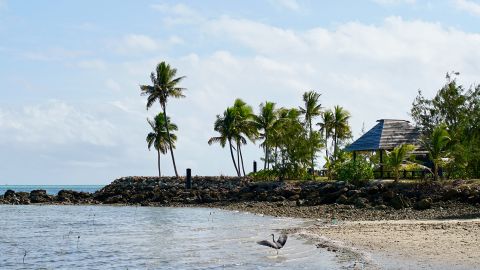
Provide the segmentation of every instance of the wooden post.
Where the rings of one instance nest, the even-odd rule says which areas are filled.
[[[384,170],[383,165],[383,151],[382,149],[378,150],[380,151],[380,179],[383,179],[384,173],[383,168]]]
[[[253,161],[253,172],[256,173],[257,171],[257,162],[255,161]]]
[[[407,173],[406,169],[404,169],[403,174],[403,178],[406,179],[407,179]]]
[[[355,163],[356,159],[356,151],[353,151],[353,160]]]
[[[191,189],[192,183],[191,174],[191,170],[192,169],[188,168],[186,170],[186,189]]]

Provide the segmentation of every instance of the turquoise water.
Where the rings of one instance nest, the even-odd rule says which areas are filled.
[[[86,192],[93,193],[99,190],[105,186],[103,185],[0,185],[0,195],[4,195],[5,191],[10,189],[16,192],[29,192],[33,190],[43,189],[46,190],[47,194],[53,195],[57,195],[59,191],[63,189],[68,190],[72,190],[82,192]]]
[[[205,208],[175,208],[100,206],[46,206],[30,205],[22,206],[0,205],[0,269],[321,269],[337,269],[345,267],[346,262],[339,262],[334,253],[319,249],[294,236],[290,236],[285,246],[277,255],[275,250],[256,244],[257,241],[270,238],[269,234],[276,233],[278,229],[302,225],[303,221],[294,219],[266,217],[243,213]]]

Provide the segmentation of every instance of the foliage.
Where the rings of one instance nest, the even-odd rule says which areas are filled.
[[[173,133],[168,134],[166,128],[167,126],[170,131],[177,131],[178,127],[170,121],[170,117],[164,117],[163,113],[159,113],[153,120],[147,119],[147,121],[150,126],[152,130],[147,136],[146,139],[148,146],[149,151],[152,146],[157,150],[158,156],[158,165],[159,177],[161,177],[160,157],[160,153],[164,154],[167,153],[170,144],[175,149],[175,141],[177,140],[177,136]]]
[[[183,93],[185,89],[177,86],[185,77],[184,76],[176,77],[177,70],[165,62],[160,62],[156,68],[156,72],[151,72],[150,78],[153,85],[140,85],[141,94],[147,96],[147,102],[146,106],[148,110],[157,100],[160,103],[163,113],[166,132],[169,138],[170,134],[168,125],[166,108],[169,97],[180,98],[185,97]],[[168,139],[173,166],[177,178],[178,176],[172,144],[171,145],[172,140]]]
[[[391,168],[393,170],[395,177],[395,182],[398,182],[399,178],[399,172],[402,166],[408,159],[412,159],[412,155],[411,152],[417,148],[413,145],[406,144],[402,144],[394,148],[391,152],[387,153],[387,158],[386,162],[387,166]]]
[[[313,134],[313,124],[312,122],[314,118],[320,116],[322,113],[321,109],[321,105],[319,102],[320,94],[314,91],[310,91],[303,94],[304,108],[300,107],[299,109],[301,114],[304,115],[305,125],[309,132],[309,139],[310,141],[314,140],[312,136],[318,136]],[[315,152],[314,143],[310,143],[310,148],[311,162],[310,167],[314,172],[315,164]],[[312,178],[314,178],[315,173],[312,173]]]
[[[433,167],[434,180],[438,180],[438,169],[442,164],[443,160],[442,159],[447,157],[448,153],[448,148],[447,150],[448,145],[451,140],[445,124],[443,124],[434,128],[433,132],[428,138],[423,140],[423,145],[428,152],[430,160],[433,162],[434,168]]]
[[[413,119],[422,132],[427,141],[431,137],[437,126],[444,125],[449,135],[448,151],[451,162],[443,165],[448,170],[447,177],[463,177],[480,178],[480,84],[467,90],[461,85],[457,84],[456,77],[460,73],[453,72],[446,75],[447,82],[432,99],[425,98],[420,91],[418,95],[412,104],[411,113]]]
[[[346,161],[341,163],[337,163],[335,170],[336,171],[337,179],[344,181],[349,182],[355,185],[360,186],[364,184],[369,180],[374,178],[373,167],[371,163],[364,157],[360,155],[355,159],[357,160],[350,159]]]

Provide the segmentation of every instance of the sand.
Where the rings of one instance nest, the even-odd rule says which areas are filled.
[[[362,268],[401,269],[480,269],[480,219],[472,220],[430,220],[426,221],[414,220],[382,221],[353,221],[343,222],[336,225],[320,223],[301,229],[297,233],[324,240],[316,244],[321,248],[331,249],[343,251],[348,250],[366,258],[370,265]],[[371,267],[375,265],[380,267]]]

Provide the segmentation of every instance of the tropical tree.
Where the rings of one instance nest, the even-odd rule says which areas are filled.
[[[269,152],[271,145],[270,140],[273,134],[272,133],[278,118],[275,108],[275,103],[269,101],[260,104],[260,111],[259,115],[254,115],[253,120],[257,129],[259,132],[259,138],[264,140],[261,146],[264,150],[264,169],[267,169],[269,166]]]
[[[334,124],[334,116],[332,111],[330,110],[325,110],[321,116],[323,122],[316,124],[320,126],[320,130],[324,137],[325,143],[325,156],[328,160],[329,156],[328,147],[328,139],[333,136]]]
[[[158,169],[159,179],[161,176],[161,169],[160,158],[161,154],[166,154],[170,145],[175,149],[175,141],[177,140],[177,136],[173,133],[168,134],[166,128],[167,126],[169,131],[177,131],[178,129],[177,125],[176,125],[170,121],[170,117],[164,117],[163,113],[159,113],[153,120],[147,119],[148,124],[149,124],[152,130],[147,136],[146,139],[148,146],[149,151],[152,146],[157,150],[158,165]]]
[[[401,144],[393,149],[391,152],[387,153],[387,166],[388,166],[393,169],[395,177],[395,182],[398,182],[400,176],[399,172],[402,166],[407,160],[411,158],[411,152],[415,150],[416,147],[414,145],[406,144]]]
[[[236,99],[234,103],[233,109],[235,114],[234,123],[234,137],[236,142],[237,158],[237,166],[239,170],[242,169],[244,177],[246,175],[244,167],[243,155],[242,152],[241,147],[247,143],[246,137],[251,141],[255,140],[258,134],[253,118],[254,116],[252,107],[248,105],[241,99]]]
[[[442,158],[446,157],[448,153],[447,150],[448,145],[451,140],[450,136],[447,130],[446,125],[442,124],[434,128],[432,133],[430,137],[423,140],[423,144],[425,148],[428,152],[430,160],[433,162],[434,180],[438,180],[438,170],[439,166],[442,162]]]
[[[320,94],[314,91],[310,91],[303,94],[304,108],[300,107],[299,108],[301,114],[304,115],[306,125],[309,131],[309,140],[312,140],[313,136],[313,126],[312,122],[314,118],[322,114],[321,108],[321,104],[319,102]],[[313,145],[311,145],[310,153],[311,157],[311,161],[312,177],[314,178],[315,174],[314,171],[314,167],[315,153]]]
[[[146,106],[148,110],[155,102],[159,102],[163,112],[165,127],[168,137],[170,137],[170,131],[168,125],[166,109],[168,98],[180,98],[184,97],[183,91],[186,90],[177,85],[186,77],[184,76],[176,77],[177,70],[165,62],[161,62],[156,66],[156,71],[151,73],[150,78],[153,85],[140,85],[141,94],[147,96],[147,102]],[[176,177],[178,176],[175,159],[173,151],[172,140],[168,140],[169,148]]]
[[[231,156],[237,175],[241,177],[240,170],[237,166],[233,152],[232,140],[236,139],[235,122],[236,113],[234,108],[229,107],[224,111],[223,115],[217,115],[216,118],[217,118],[214,124],[214,130],[218,132],[220,135],[216,137],[211,137],[208,141],[209,146],[214,143],[219,143],[223,149],[228,141]]]
[[[333,160],[336,161],[338,153],[338,146],[340,141],[351,137],[351,132],[350,127],[348,121],[350,117],[350,113],[338,105],[334,107],[333,114],[333,139],[334,147]]]

